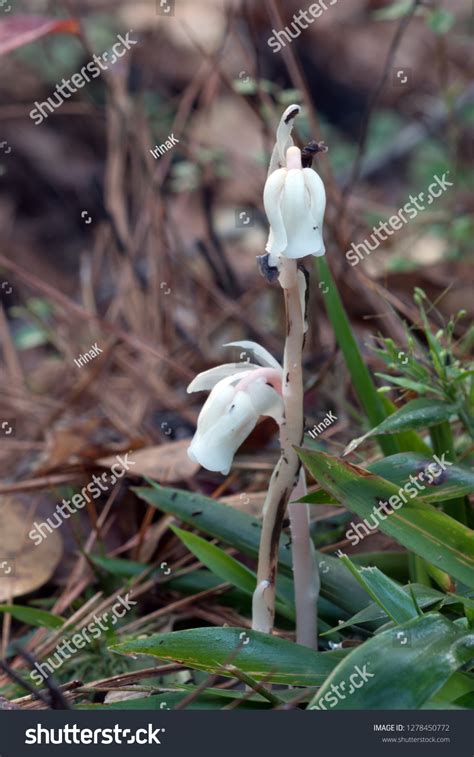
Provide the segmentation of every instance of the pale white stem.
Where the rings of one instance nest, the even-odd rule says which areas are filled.
[[[300,462],[294,447],[302,443],[304,429],[303,402],[302,352],[305,328],[298,281],[296,260],[282,259],[279,280],[284,292],[286,313],[286,337],[284,355],[282,392],[285,411],[285,417],[280,428],[281,454],[271,478],[263,510],[263,519],[259,555],[257,578],[257,587],[253,597],[252,627],[256,630],[271,634],[274,624],[276,580],[279,544],[283,520],[289,500],[299,478]]]
[[[289,505],[289,512],[291,533],[296,614],[296,642],[317,650],[317,602],[319,594],[320,582],[314,546],[310,534],[310,518],[309,505],[292,501]],[[291,496],[291,500],[298,500],[307,493],[305,470],[301,468],[298,483]]]

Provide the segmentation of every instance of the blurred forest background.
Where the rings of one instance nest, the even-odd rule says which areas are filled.
[[[240,339],[257,340],[280,360],[284,333],[281,293],[260,275],[255,257],[264,253],[267,231],[261,197],[276,126],[285,107],[296,101],[306,108],[294,131],[298,145],[324,140],[329,152],[317,156],[314,165],[326,183],[328,202],[325,226],[326,255],[366,362],[374,372],[382,367],[371,347],[377,333],[405,345],[400,318],[417,323],[413,287],[422,287],[436,307],[429,314],[435,327],[461,308],[473,319],[472,242],[474,235],[474,8],[471,0],[414,3],[379,0],[339,0],[277,54],[266,42],[304,7],[299,0],[175,0],[167,14],[155,0],[11,0],[0,4],[0,22],[23,14],[80,21],[74,34],[55,28],[0,57],[0,418],[4,424],[0,433],[0,557],[17,561],[15,583],[0,579],[1,602],[28,595],[31,605],[60,613],[101,589],[112,591],[112,561],[127,558],[132,566],[190,561],[180,541],[167,528],[170,519],[138,499],[131,489],[143,476],[206,494],[257,514],[278,449],[273,422],[264,420],[241,449],[229,478],[199,470],[186,456],[186,442],[194,433],[201,397],[187,396],[185,388],[197,372],[240,356],[221,345]],[[307,429],[333,411],[338,420],[318,440],[319,448],[339,455],[349,440],[367,430],[324,308],[325,282],[313,275],[305,359]],[[135,467],[105,495],[70,519],[37,549],[26,537],[32,523],[49,516],[62,497],[71,495],[120,453],[132,451]],[[374,227],[448,171],[454,186],[358,265],[351,268],[344,253],[371,234]],[[130,31],[137,43],[117,62],[67,100],[37,127],[29,114],[35,103],[47,100],[59,81],[72,75]],[[177,594],[153,587],[139,613],[163,610],[158,624],[167,629],[191,623],[234,623],[232,613],[208,597],[174,608]],[[322,548],[337,547],[345,525],[334,507],[317,509]],[[122,669],[98,657],[84,662],[96,677]],[[97,343],[103,352],[83,368],[73,362]],[[3,616],[2,657],[6,654],[13,630],[11,617]],[[178,142],[157,159],[149,152],[173,136]],[[370,536],[371,551],[391,544],[387,535]]]

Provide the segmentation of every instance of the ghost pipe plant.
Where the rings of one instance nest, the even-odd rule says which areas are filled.
[[[264,206],[270,226],[266,257],[261,262],[262,270],[270,274],[269,278],[278,277],[284,295],[286,314],[286,335],[284,355],[282,392],[284,419],[280,427],[281,454],[272,475],[264,507],[256,590],[253,599],[253,629],[270,633],[273,627],[275,608],[275,597],[279,542],[284,515],[288,504],[291,524],[297,625],[297,641],[311,647],[317,647],[316,607],[319,590],[319,579],[309,528],[309,509],[307,505],[289,502],[300,498],[306,491],[305,477],[295,447],[302,444],[304,431],[302,356],[305,331],[305,307],[307,284],[307,273],[300,269],[297,261],[309,255],[320,256],[325,253],[322,230],[326,199],[324,185],[317,173],[310,168],[303,168],[301,152],[293,143],[291,135],[294,119],[300,112],[299,106],[293,104],[284,112],[279,125],[264,192]]]
[[[325,253],[322,230],[325,202],[324,185],[316,172],[302,165],[301,151],[294,146],[291,134],[294,119],[300,111],[299,105],[292,105],[284,113],[279,125],[264,192],[264,206],[271,227],[266,252],[259,262],[269,281],[277,278],[283,290],[286,313],[286,335],[283,367],[263,348],[252,342],[237,342],[226,346],[238,346],[253,353],[257,363],[236,363],[226,364],[199,374],[188,388],[188,392],[211,390],[200,414],[196,432],[188,451],[189,456],[209,470],[228,474],[236,450],[253,430],[260,416],[270,416],[279,424],[281,454],[271,478],[264,506],[256,588],[254,593],[252,626],[256,630],[271,633],[274,623],[276,583],[279,543],[284,516],[288,505],[291,525],[298,643],[317,647],[316,605],[319,592],[319,580],[309,528],[309,507],[289,500],[299,500],[306,492],[305,476],[295,448],[302,443],[304,430],[302,358],[305,330],[305,306],[307,290],[307,274],[297,261],[309,255],[321,256]]]

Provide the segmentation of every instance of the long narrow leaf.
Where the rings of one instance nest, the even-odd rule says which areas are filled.
[[[203,532],[237,548],[239,552],[255,557],[258,555],[261,530],[261,523],[254,517],[202,495],[175,489],[162,487],[153,481],[150,488],[142,487],[133,490],[145,501],[163,511],[175,515],[184,522]],[[352,615],[367,605],[367,596],[355,580],[347,572],[338,559],[326,554],[316,552],[321,574],[321,595]],[[280,568],[292,577],[292,565],[291,550],[286,539],[281,539],[279,558]]]
[[[382,400],[376,389],[366,364],[362,358],[358,345],[351,328],[349,321],[326,257],[317,258],[317,264],[320,282],[324,287],[323,300],[339,346],[344,356],[359,401],[372,425],[378,425],[384,420],[386,414]],[[394,454],[400,451],[395,438],[380,438],[378,442],[386,455]]]
[[[431,613],[379,634],[358,647],[341,662],[326,681],[309,706],[310,709],[419,709],[440,690],[454,672],[474,656],[474,634],[458,624],[453,623],[438,613]]]
[[[381,609],[380,604],[374,602],[348,620],[337,625],[337,630],[340,631],[350,627],[362,625],[368,623],[373,623],[383,621],[384,624],[389,621],[389,616]],[[425,609],[437,604],[440,605],[447,595],[433,588],[417,584],[411,584],[402,588],[403,592],[408,596],[414,596],[419,607]]]
[[[189,550],[213,573],[221,579],[229,582],[252,597],[257,581],[256,574],[233,557],[217,546],[197,535],[171,525],[172,529]],[[294,621],[295,617],[294,607],[286,604],[286,599],[278,589],[283,581],[278,581],[277,586],[277,598],[281,601],[276,605],[279,612],[289,619]]]
[[[353,451],[364,441],[369,437],[384,434],[391,434],[399,432],[413,431],[415,429],[428,428],[450,418],[459,411],[458,406],[439,400],[419,398],[409,402],[373,428],[363,436],[353,440],[344,451],[345,455]]]
[[[4,604],[0,606],[0,612],[9,614],[17,620],[34,627],[43,627],[52,630],[56,630],[62,627],[65,622],[65,620],[59,616],[40,609],[17,605],[12,605]]]
[[[430,484],[426,478],[426,486],[424,491],[420,493],[419,499],[428,502],[442,502],[474,493],[474,473],[465,467],[453,464],[448,467],[444,475],[433,479]],[[399,486],[405,485],[409,480],[410,475],[427,469],[429,465],[433,463],[433,457],[411,453],[401,453],[381,459],[367,465],[366,470],[379,476]],[[338,504],[336,500],[326,492],[319,490],[306,496],[300,501],[314,504]]]
[[[300,450],[299,454],[304,464],[321,484],[326,489],[351,511],[373,523],[374,509],[382,502],[389,502],[390,498],[397,497],[398,505],[390,514],[378,518],[378,527],[401,544],[470,587],[474,587],[474,532],[431,506],[413,499],[400,507],[399,489],[389,482],[363,469],[323,453]]]
[[[318,652],[277,637],[247,629],[231,628],[199,628],[154,635],[144,639],[129,640],[112,646],[112,650],[119,653],[134,655],[141,654],[154,656],[162,660],[174,660],[195,669],[232,677],[232,671],[225,666],[234,666],[258,680],[266,680],[270,682],[300,686],[321,684],[335,667],[341,658],[340,653],[330,652]]]
[[[348,557],[342,555],[341,560],[365,589],[369,595],[390,618],[396,623],[403,623],[417,617],[418,613],[412,597],[408,592],[407,594],[401,586],[383,574],[381,571],[374,567],[358,567],[354,565]]]

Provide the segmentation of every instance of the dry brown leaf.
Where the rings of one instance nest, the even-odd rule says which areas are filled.
[[[80,419],[76,420],[69,419],[62,422],[47,432],[45,449],[36,469],[36,475],[42,475],[68,465],[72,465],[82,462],[85,456],[85,451],[90,444],[90,438],[99,425],[98,418],[84,420]]]
[[[86,417],[73,417],[68,414],[46,432],[46,442],[43,452],[34,467],[34,471],[37,476],[44,475],[76,465],[86,463],[95,463],[100,458],[111,453],[113,449],[102,418],[98,416]],[[129,448],[135,446],[135,440],[128,440]],[[117,451],[119,452],[127,442],[123,442]]]
[[[188,479],[195,475],[200,468],[199,464],[192,462],[187,455],[187,449],[190,443],[189,439],[175,441],[156,446],[133,451],[129,455],[129,460],[135,464],[130,467],[129,474],[150,477],[164,484],[169,484]],[[117,456],[111,456],[98,461],[98,464],[104,467],[109,467],[117,462]]]
[[[41,522],[43,518],[35,515],[35,508],[9,498],[0,500],[0,602],[9,601],[13,598],[35,591],[50,579],[62,555],[62,540],[57,530],[48,533],[44,531],[46,536],[40,544],[36,544],[28,535],[34,524],[34,520]]]

